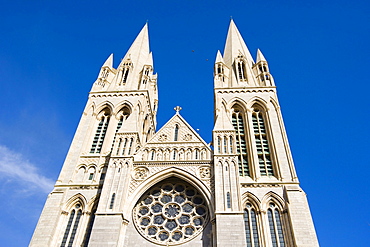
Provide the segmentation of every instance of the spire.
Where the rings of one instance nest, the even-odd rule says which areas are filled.
[[[217,52],[216,59],[215,63],[220,63],[218,62],[224,63],[223,57],[222,56],[219,50]]]
[[[148,24],[146,23],[134,41],[124,57],[121,63],[125,61],[126,60],[130,59],[133,64],[135,68],[141,70],[146,61],[148,57],[149,51],[149,41],[148,28]]]
[[[235,24],[233,20],[231,20],[230,23],[224,51],[224,55],[225,63],[227,66],[231,67],[232,64],[234,60],[240,53],[245,56],[248,61],[249,61],[252,66],[253,62],[253,59],[244,41]]]
[[[112,68],[113,66],[113,52],[107,59],[103,65],[102,67],[107,67]]]
[[[260,50],[259,48],[257,51],[257,56],[256,63],[258,63],[262,61],[267,61]]]

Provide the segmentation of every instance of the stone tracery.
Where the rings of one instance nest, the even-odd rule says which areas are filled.
[[[164,245],[176,245],[190,240],[196,237],[201,232],[208,222],[209,217],[206,202],[203,196],[192,186],[184,182],[173,179],[167,179],[148,190],[137,203],[133,210],[133,214],[135,225],[142,236],[153,242]]]

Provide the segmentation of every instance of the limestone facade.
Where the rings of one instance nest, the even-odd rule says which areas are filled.
[[[29,246],[191,246],[310,247],[319,246],[305,193],[300,187],[293,163],[277,97],[275,84],[266,60],[259,49],[255,63],[235,24],[231,20],[223,56],[218,51],[214,69],[215,119],[212,144],[207,144],[180,114],[181,107],[176,107],[174,116],[156,132],[156,114],[158,102],[157,85],[157,75],[153,73],[153,59],[150,51],[147,25],[142,29],[118,67],[113,69],[113,54],[109,57],[103,65],[93,86],[61,172],[53,190],[48,197]]]

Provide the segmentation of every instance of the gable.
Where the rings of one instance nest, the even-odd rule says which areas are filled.
[[[136,156],[136,160],[154,160],[158,161],[173,160],[191,160],[210,159],[211,153],[211,149],[207,144],[189,124],[177,112],[157,133],[153,135],[151,139],[140,149]]]

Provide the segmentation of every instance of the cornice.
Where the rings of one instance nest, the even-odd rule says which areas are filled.
[[[241,183],[241,187],[244,188],[252,188],[269,187],[281,187],[285,185],[298,185],[299,187],[299,183],[295,182],[265,182],[261,183],[258,182],[254,183]]]
[[[245,88],[247,87],[242,87],[238,88],[233,88],[229,89],[223,88],[215,88],[215,92],[219,94],[226,93],[253,93],[272,92],[276,92],[276,87],[263,87],[265,88],[257,87],[251,87]]]
[[[206,161],[172,161],[174,162],[168,161],[164,161],[166,162],[160,161],[138,161],[134,162],[133,166],[167,166],[171,167],[176,166],[189,166],[208,165],[212,165],[212,160],[208,160]]]

